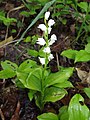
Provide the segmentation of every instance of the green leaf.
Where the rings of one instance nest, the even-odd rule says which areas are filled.
[[[27,71],[31,70],[31,68],[36,66],[37,65],[35,61],[31,60],[27,59],[29,60],[26,60],[22,63],[20,65],[18,70],[20,71],[24,71],[22,72]]]
[[[21,71],[16,71],[17,77],[23,85],[27,88],[26,80],[28,76],[29,73],[28,73]]]
[[[23,11],[19,14],[26,17],[29,17],[30,15],[30,13],[26,11]]]
[[[12,33],[16,33],[17,32],[16,29],[12,29],[11,32]]]
[[[78,5],[80,8],[85,10],[86,13],[88,9],[88,3],[86,2],[81,2],[79,3],[78,4]]]
[[[16,71],[18,67],[16,64],[7,60],[3,62],[1,62],[1,65],[4,70],[0,71],[0,79],[6,79],[14,77],[16,75]]]
[[[55,87],[64,88],[68,88],[73,87],[72,83],[69,81],[64,81],[63,83],[59,83],[54,85]]]
[[[31,71],[17,71],[17,76],[18,78],[23,84],[26,88],[33,90],[41,91],[41,85],[42,73],[42,69],[40,68],[32,68]]]
[[[89,53],[90,53],[90,43],[88,43],[85,47],[85,51]]]
[[[90,98],[90,88],[84,88],[84,91],[89,98]]]
[[[27,51],[29,55],[36,57],[38,56],[38,52],[35,50],[28,49]]]
[[[42,47],[39,51],[39,56],[41,57],[45,57],[46,53],[44,51],[43,53],[44,47]]]
[[[18,68],[17,64],[14,63],[10,61],[7,60],[3,62],[2,60],[1,65],[3,69],[7,69],[16,70]]]
[[[63,98],[67,93],[67,91],[63,89],[55,87],[49,87],[51,88],[46,88],[44,98],[43,100],[46,102],[54,102],[59,100]]]
[[[7,26],[9,26],[12,22],[16,22],[18,21],[14,18],[5,18],[3,21],[3,23]]]
[[[6,79],[14,77],[16,74],[16,72],[10,69],[5,69],[1,71],[0,72],[0,79]]]
[[[31,42],[31,36],[29,36],[25,38],[24,41],[24,42],[28,43],[26,42]]]
[[[59,115],[59,120],[68,120],[69,119],[68,108],[67,106],[64,106],[60,108],[59,110],[59,114],[58,117]]]
[[[28,96],[30,100],[31,102],[33,98],[35,93],[37,92],[33,90],[29,90],[28,95]]]
[[[49,75],[48,76],[45,80],[45,87],[47,87],[53,85],[62,83],[66,81],[67,79],[68,81],[68,79],[73,73],[74,68],[72,67],[68,68],[65,68],[62,70],[58,72],[54,73],[52,73]]]
[[[75,60],[75,57],[78,52],[77,50],[73,50],[69,49],[71,50],[64,50],[61,54],[61,55],[71,59]]]
[[[37,117],[38,119],[39,120],[59,120],[57,115],[56,115],[53,113],[45,113],[43,114],[42,114]]]
[[[27,85],[28,88],[34,90],[41,91],[41,85],[42,73],[42,69],[40,68],[36,68],[35,70],[30,73],[26,81]]]
[[[76,55],[75,59],[75,63],[78,62],[85,62],[90,61],[90,53],[89,53],[84,50],[82,50],[78,51],[78,53]]]
[[[69,120],[89,120],[89,111],[88,107],[84,104],[84,100],[82,96],[79,94],[77,94],[73,96],[69,104],[68,112],[69,114]]]

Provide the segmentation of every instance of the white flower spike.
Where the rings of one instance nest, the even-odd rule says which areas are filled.
[[[50,27],[54,25],[55,23],[56,22],[52,19],[51,18],[48,22],[48,26]]]
[[[47,21],[50,15],[50,12],[49,11],[45,13],[45,18]]]
[[[50,47],[45,47],[47,48],[44,48],[43,52],[48,53],[50,53],[51,52]]]
[[[47,28],[44,24],[41,24],[37,27],[40,29],[45,32],[46,32]]]
[[[38,38],[37,42],[36,43],[40,45],[43,45],[43,47],[46,43],[44,39],[42,38]]]
[[[45,63],[45,58],[38,57],[40,61],[40,62],[43,66]]]

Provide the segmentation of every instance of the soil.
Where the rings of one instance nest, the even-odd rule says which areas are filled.
[[[1,120],[37,120],[37,116],[41,113],[40,109],[35,105],[35,101],[33,100],[31,103],[27,95],[28,91],[27,89],[21,89],[16,87],[13,82],[12,79],[9,79],[5,81],[4,80],[0,80],[0,112]],[[57,58],[60,66],[67,67],[73,67],[71,66],[82,68],[80,69],[87,71],[87,73],[90,69],[90,62],[83,62],[74,64],[74,61],[60,56],[60,54],[62,51],[67,49],[70,48],[74,49],[79,50],[84,48],[84,45],[78,42],[79,43],[72,43],[76,35],[75,30],[75,25],[74,27],[75,20],[70,16],[67,17],[67,24],[65,25],[58,23],[57,24],[53,29],[51,33],[52,34],[56,34],[58,39],[56,43],[51,46],[51,50],[55,58],[49,63],[49,65],[51,69],[52,72],[56,72],[58,71],[57,64]],[[60,107],[64,106],[69,104],[70,100],[74,94],[79,93],[83,96],[85,100],[85,104],[90,108],[90,100],[83,91],[82,88],[87,87],[88,87],[88,84],[86,83],[82,83],[76,72],[75,71],[73,75],[70,79],[71,83],[73,84],[74,88],[71,88],[67,89],[68,93],[64,98],[54,103],[48,103],[45,105],[43,110],[42,113],[44,112],[52,112],[57,114]],[[22,41],[17,45],[15,45],[15,43],[10,44],[0,48],[0,61],[9,60],[18,64],[18,65],[25,60],[29,58],[30,60],[31,58],[32,57],[28,55],[26,51],[26,48],[30,48],[31,47],[30,43],[26,43]],[[10,36],[17,37],[17,40],[21,36],[23,31],[27,28],[29,19],[27,17],[24,22],[23,21],[24,27],[22,28],[17,28],[16,24],[13,24],[9,29],[8,33],[8,37]],[[6,0],[5,1],[5,2],[0,3],[0,9],[4,10],[7,12],[12,8],[20,6],[23,3],[20,1],[14,0],[10,0],[9,2]],[[0,42],[5,39],[6,33],[6,27],[2,24],[0,27]],[[40,21],[33,26],[32,30],[28,31],[29,32],[25,35],[27,36],[30,35],[34,35],[38,33],[37,26],[38,25]],[[23,19],[19,14],[20,11],[16,11],[15,13],[10,14],[10,17],[14,17],[13,16],[21,20]],[[12,34],[10,31],[14,28],[16,28],[17,32]],[[37,49],[37,46],[34,45],[35,49]],[[20,31],[20,34],[17,36],[18,32]],[[0,69],[1,70],[2,70],[1,66]],[[32,20],[34,17],[33,15]]]

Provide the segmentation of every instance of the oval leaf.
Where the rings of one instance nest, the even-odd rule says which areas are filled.
[[[77,50],[73,50],[69,49],[71,50],[64,50],[61,54],[61,55],[71,59],[75,60],[76,53],[78,53],[78,51]]]
[[[39,120],[59,120],[57,115],[56,115],[53,113],[45,113],[43,114],[42,114],[37,117],[38,119]]]
[[[72,67],[68,68],[65,68],[61,71],[55,73],[51,73],[45,80],[45,86],[47,87],[55,84],[59,84],[64,82],[64,81],[68,80],[68,79],[73,73],[74,68]]]
[[[78,53],[76,55],[75,59],[75,63],[78,62],[85,62],[90,61],[90,53],[89,53],[84,50],[82,50],[78,51]]]
[[[51,88],[47,88],[45,91],[44,101],[47,102],[54,102],[61,99],[62,98],[67,94],[66,90],[55,87],[49,87]]]
[[[68,110],[69,116],[69,120],[89,120],[89,110],[85,104],[84,105],[84,100],[82,96],[79,94],[77,94],[73,96],[70,102]]]

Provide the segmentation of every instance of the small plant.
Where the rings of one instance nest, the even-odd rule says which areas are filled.
[[[59,113],[58,115],[57,115],[53,113],[46,113],[42,114],[37,117],[38,119],[39,120],[89,120],[90,118],[90,113],[89,115],[90,112],[88,108],[84,103],[84,98],[79,94],[77,94],[73,96],[69,104],[69,106],[64,106],[60,108]]]
[[[73,49],[66,50],[61,53],[61,55],[66,57],[70,59],[73,59],[74,61],[74,63],[79,62],[86,62],[90,61],[90,43],[88,43],[85,47],[85,49],[83,50],[78,51],[76,50],[71,50]],[[87,96],[90,98],[90,70],[89,72],[83,71],[78,68],[76,68],[77,74],[79,78],[80,78],[82,83],[87,83],[88,84],[88,88],[85,88],[83,89]]]
[[[12,22],[16,22],[18,21],[14,18],[11,18],[5,17],[5,12],[4,11],[0,11],[0,23],[2,23],[6,26],[10,26]]]
[[[74,60],[74,63],[79,62],[85,62],[90,61],[90,43],[88,43],[85,48],[86,49],[78,51],[76,50],[71,50],[73,49],[66,50],[61,53],[61,55]]]
[[[59,100],[64,97],[66,93],[68,92],[64,89],[68,87],[73,87],[71,83],[68,80],[69,78],[73,73],[74,68],[73,67],[67,68],[61,68],[61,70],[55,73],[51,73],[51,72],[48,66],[49,61],[53,59],[54,58],[52,54],[51,53],[50,47],[57,39],[56,35],[54,34],[49,38],[48,34],[49,35],[52,29],[52,27],[55,23],[55,21],[51,19],[49,21],[48,19],[50,15],[50,12],[46,12],[45,14],[44,23],[46,24],[41,24],[37,27],[43,31],[43,35],[39,38],[37,39],[36,43],[40,46],[40,50],[38,51],[36,51],[38,57],[41,64],[42,65],[37,64],[35,61],[31,60],[27,60],[22,63],[21,64],[19,67],[14,63],[8,61],[2,62],[1,61],[1,65],[3,69],[4,70],[0,71],[0,78],[2,79],[6,79],[11,78],[17,76],[17,81],[20,81],[16,83],[18,84],[21,88],[20,83],[24,85],[22,86],[29,89],[28,95],[30,99],[30,101],[33,99],[35,99],[36,105],[42,110],[46,102],[54,102],[58,100]],[[34,52],[35,54],[35,49]],[[33,53],[33,50],[32,51]]]

